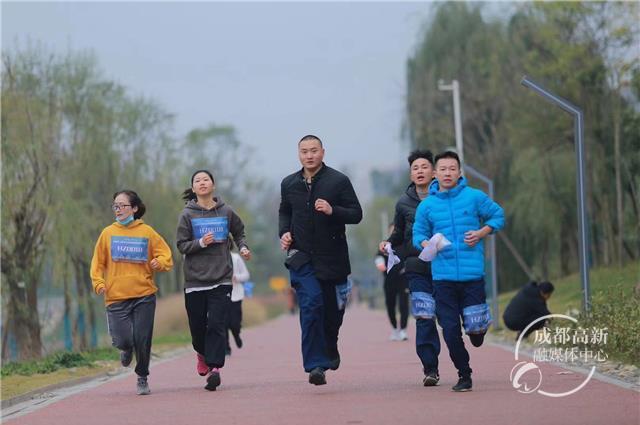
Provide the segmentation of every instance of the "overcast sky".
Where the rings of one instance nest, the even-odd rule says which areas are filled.
[[[406,80],[406,61],[416,45],[431,8],[431,4],[414,2],[372,3],[176,3],[158,2],[130,3],[115,2],[105,3],[12,3],[2,2],[2,46],[11,46],[28,38],[41,41],[54,51],[93,49],[106,76],[127,86],[132,92],[153,98],[176,115],[176,135],[183,135],[192,128],[212,123],[234,125],[241,141],[256,150],[255,166],[261,168],[260,173],[276,182],[299,167],[296,144],[301,136],[310,133],[319,135],[325,143],[327,163],[337,168],[347,169],[365,198],[369,192],[368,173],[371,168],[394,168],[403,163],[408,146],[400,140],[405,104]]]

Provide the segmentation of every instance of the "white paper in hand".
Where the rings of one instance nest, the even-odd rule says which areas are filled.
[[[388,256],[387,263],[387,274],[391,270],[394,265],[399,263],[400,261],[399,257],[396,256],[392,248],[390,243],[386,243],[385,250]]]
[[[447,246],[452,244],[446,238],[442,233],[436,233],[428,242],[426,246],[423,249],[419,256],[422,261],[429,262],[433,260],[437,255],[437,253]]]

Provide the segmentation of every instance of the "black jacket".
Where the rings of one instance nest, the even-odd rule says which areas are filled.
[[[416,210],[421,201],[417,193],[415,184],[411,183],[396,204],[394,220],[394,229],[388,240],[392,245],[398,256],[404,261],[405,271],[427,274],[431,277],[430,263],[419,260],[418,256],[421,252],[413,246],[412,239],[412,233]]]
[[[291,248],[304,252],[310,257],[317,278],[323,280],[344,280],[351,273],[345,229],[345,224],[358,224],[362,218],[362,210],[352,185],[348,177],[323,163],[322,167],[313,178],[310,186],[304,180],[303,169],[284,178],[281,184],[281,201],[279,209],[279,236],[291,231],[293,240]],[[326,200],[332,207],[333,211],[330,216],[314,209],[315,201],[320,198]]]
[[[509,329],[516,330],[522,330],[531,322],[540,317],[550,314],[550,313],[537,285],[535,282],[530,282],[521,289],[514,297],[507,306],[503,315],[504,323]]]

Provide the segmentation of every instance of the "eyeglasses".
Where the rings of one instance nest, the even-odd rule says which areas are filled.
[[[118,211],[123,209],[126,207],[131,207],[131,205],[127,204],[112,204],[111,208],[112,208],[113,211]]]

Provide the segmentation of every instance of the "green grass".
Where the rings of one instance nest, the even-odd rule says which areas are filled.
[[[640,282],[640,263],[630,264],[620,268],[613,267],[593,269],[590,272],[590,276],[591,292],[594,299],[600,294],[604,294],[608,288],[615,287],[620,287],[623,291],[627,291],[631,294],[636,284]],[[579,274],[575,274],[556,280],[551,280],[555,288],[554,292],[548,303],[549,310],[553,313],[559,313],[564,314],[582,310],[582,290]],[[501,316],[509,302],[517,292],[516,290],[504,293],[501,293],[498,298],[499,304],[499,309]],[[501,326],[504,326],[501,318]]]
[[[640,335],[638,331],[640,326],[640,296],[634,292],[635,287],[640,281],[640,263],[631,263],[621,268],[611,267],[594,269],[590,271],[590,277],[592,300],[592,313],[588,315],[582,313],[582,290],[579,274],[552,281],[556,289],[548,302],[548,308],[553,313],[567,314],[579,320],[579,326],[586,328],[607,328],[609,337],[607,345],[607,353],[611,359],[640,366]],[[511,291],[499,295],[499,311],[501,316],[509,302],[518,291]],[[504,324],[500,316],[500,326],[504,329]],[[508,337],[515,337],[515,332]]]
[[[18,362],[3,363],[0,374],[3,378],[12,375],[17,375],[30,376],[34,374],[42,374],[51,373],[64,368],[86,367],[90,368],[94,366],[94,362],[101,361],[117,360],[119,357],[118,351],[112,348],[102,348],[81,352],[69,352],[65,351],[57,352],[37,360]]]

